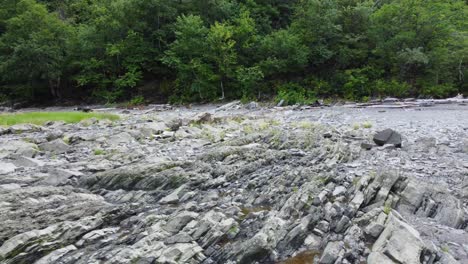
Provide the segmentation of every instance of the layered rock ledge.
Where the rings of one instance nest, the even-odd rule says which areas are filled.
[[[21,125],[3,129],[0,140],[0,263],[334,263],[468,263],[468,106],[445,105],[420,109],[353,109],[337,107],[320,109],[263,108],[259,106],[243,108],[205,106],[189,109],[181,108],[165,109],[159,112],[139,110],[118,112],[123,118],[116,122],[87,120],[77,124],[49,123],[43,126]],[[373,138],[376,133],[390,128],[401,135],[401,148],[393,144],[374,145]]]

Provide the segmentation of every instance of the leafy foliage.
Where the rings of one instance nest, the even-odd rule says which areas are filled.
[[[155,82],[150,95],[167,97],[176,102],[207,101],[238,98],[249,100],[272,97],[276,95],[294,103],[303,103],[314,97],[339,97],[356,100],[387,96],[403,97],[408,96],[445,97],[460,93],[468,93],[468,19],[468,3],[462,0],[396,0],[384,1],[362,0],[183,0],[0,0],[0,98],[39,100],[75,98],[89,98],[108,103],[129,99],[141,94],[141,88]]]
[[[287,83],[279,86],[278,90],[278,94],[276,98],[277,102],[283,101],[283,105],[289,105],[302,104],[300,105],[310,104],[316,101],[315,95],[313,91],[307,90],[303,87],[298,84],[294,83]]]

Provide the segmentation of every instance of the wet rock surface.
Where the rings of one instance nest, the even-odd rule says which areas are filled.
[[[244,107],[236,102],[220,107],[166,108],[159,110],[135,110],[117,111],[122,117],[121,121],[87,120],[77,124],[50,123],[43,126],[19,125],[5,129],[0,138],[0,263],[468,263],[468,229],[467,225],[468,177],[468,107],[447,105],[421,109],[389,109],[383,113],[377,109],[319,108],[303,110],[295,107],[267,108],[251,103]],[[387,128],[400,136],[401,149],[393,143],[373,146],[374,136]]]

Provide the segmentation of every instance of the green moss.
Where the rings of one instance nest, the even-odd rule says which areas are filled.
[[[186,182],[187,180],[184,176],[180,175],[172,175],[168,180],[167,188],[165,189],[173,189],[177,188]]]
[[[448,245],[445,245],[441,246],[441,251],[445,253],[448,253],[449,252],[449,248]]]
[[[300,128],[305,129],[310,129],[314,126],[313,125],[311,122],[307,121],[301,121],[298,125]]]
[[[359,184],[361,177],[355,177],[352,182],[353,186],[357,186]]]
[[[65,137],[64,136],[62,140],[64,141],[64,144],[65,142],[68,146],[70,143],[70,137],[66,136]]]
[[[228,233],[232,235],[236,235],[239,231],[239,230],[238,226],[232,226],[228,231]]]
[[[206,139],[213,143],[217,140],[216,139],[212,132],[206,129],[205,128],[202,132],[201,136]]]
[[[307,211],[312,205],[314,200],[314,196],[309,194],[308,197],[307,201],[304,207]]]
[[[245,117],[241,116],[234,116],[236,117],[232,117],[232,120],[238,123],[240,123],[244,121],[245,119]]]
[[[372,128],[373,124],[372,126],[372,123],[368,122],[364,122],[362,125],[362,127],[367,129]]]
[[[265,130],[270,127],[270,124],[266,122],[262,122],[261,124],[260,122],[259,129],[261,130]]]
[[[94,155],[104,155],[105,153],[105,151],[101,149],[95,149],[94,151]]]
[[[270,123],[272,126],[277,126],[281,124],[280,121],[276,120],[271,120]]]
[[[66,123],[77,123],[84,120],[92,118],[101,119],[99,120],[106,119],[113,121],[120,119],[121,118],[117,115],[105,113],[94,113],[72,112],[28,112],[26,113],[0,114],[0,125],[4,125],[9,126],[17,124],[23,124],[27,123],[31,124],[42,125],[50,121],[62,121]]]
[[[252,126],[250,125],[245,125],[243,128],[244,133],[249,134],[251,134],[254,130]]]
[[[320,176],[316,178],[317,182],[323,185],[326,185],[331,180],[330,177],[326,176]]]

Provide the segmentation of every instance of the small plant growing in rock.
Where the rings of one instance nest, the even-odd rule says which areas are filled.
[[[237,226],[232,226],[228,231],[227,233],[229,238],[231,239],[235,238],[240,231],[239,227]]]
[[[250,133],[254,132],[254,130],[252,126],[250,125],[246,125],[243,127],[243,131],[247,134],[252,134]]]
[[[240,116],[234,116],[236,117],[232,117],[232,120],[238,123],[240,123],[244,121],[246,119],[244,117]]]
[[[362,127],[368,129],[372,128],[372,123],[368,122],[364,122],[362,125]]]
[[[359,183],[361,179],[361,177],[357,177],[353,178],[352,182],[353,186],[357,186]]]
[[[105,154],[104,150],[100,149],[95,149],[94,151],[94,155],[104,155]]]
[[[266,130],[270,125],[270,124],[266,122],[262,122],[261,124],[260,122],[259,128],[261,131]]]
[[[30,143],[34,143],[32,139],[30,138],[23,138],[22,140],[25,142]]]
[[[314,196],[313,196],[309,194],[308,197],[307,201],[304,207],[305,209],[309,209],[312,205],[314,200]]]
[[[221,140],[225,140],[224,139],[226,136],[226,132],[227,131],[223,130],[219,133],[219,137]]]
[[[64,139],[62,139],[65,144],[69,145],[70,143],[70,139],[71,141],[70,137],[66,136],[64,137],[62,138]]]
[[[216,140],[215,136],[208,130],[206,129],[205,128],[202,132],[202,137],[210,141],[211,142],[215,142]]]
[[[354,125],[353,123],[353,128],[354,130],[358,130],[360,127],[360,125],[356,123]]]
[[[273,126],[277,126],[281,124],[281,122],[277,120],[274,120],[274,119],[270,121],[270,124]]]
[[[270,144],[274,147],[279,147],[281,144],[281,131],[278,129],[273,129],[271,132],[271,137]]]
[[[385,214],[389,215],[392,210],[391,206],[389,204],[385,204],[383,211]]]
[[[302,121],[299,123],[299,127],[303,129],[311,129],[313,126],[314,125],[310,122],[306,121]]]
[[[448,253],[449,252],[449,248],[448,245],[442,245],[441,247],[441,251],[445,253]]]

